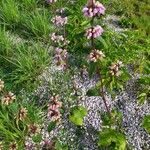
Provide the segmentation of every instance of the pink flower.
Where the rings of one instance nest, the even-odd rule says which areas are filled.
[[[121,75],[121,73],[119,69],[123,66],[122,62],[121,61],[117,61],[117,63],[112,63],[110,67],[109,68],[110,71],[109,71],[112,76],[117,76],[117,77]]]
[[[102,59],[106,56],[102,53],[103,52],[95,49],[93,50],[92,51],[88,57],[90,61],[94,62],[98,62],[97,61]]]
[[[66,24],[67,24],[68,18],[66,17],[62,18],[64,17],[58,16],[56,15],[54,18],[53,17],[51,21],[57,26],[62,26]]]
[[[96,2],[93,0],[93,3],[91,3],[91,2],[86,5],[83,9],[83,12],[86,17],[90,17],[102,15],[104,14],[106,9],[105,8],[100,2],[96,1]]]
[[[56,33],[52,33],[51,38],[52,41],[56,43],[61,43],[59,42],[64,41],[64,37],[61,35],[56,35]]]
[[[67,64],[67,62],[68,54],[66,49],[58,48],[56,48],[55,51],[55,55],[54,60],[55,58],[55,64],[56,62],[57,66],[62,66],[60,67],[66,68]]]
[[[93,38],[97,38],[97,37],[101,36],[104,31],[101,26],[97,25],[97,26],[87,29],[86,32],[85,37],[86,35],[87,39],[91,39],[93,36]]]
[[[62,103],[58,101],[58,95],[54,96],[51,98],[51,101],[48,105],[48,110],[47,117],[51,119],[53,121],[58,121],[59,123],[61,116],[59,109],[62,105]]]

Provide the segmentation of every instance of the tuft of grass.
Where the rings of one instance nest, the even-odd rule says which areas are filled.
[[[8,38],[6,29],[4,28],[0,28],[0,47],[1,51],[0,49],[0,55],[7,57],[10,57],[12,55],[13,51],[13,44],[11,40],[9,39],[11,38]]]
[[[16,52],[14,56],[9,60],[8,61],[14,65],[16,69],[13,71],[11,77],[15,84],[18,85],[26,85],[30,90],[31,85],[33,85],[37,79],[38,77],[42,72],[45,68],[46,67],[50,64],[50,58],[48,53],[47,50],[38,44],[37,44],[33,46],[28,46],[25,44],[21,44],[23,45],[19,45],[16,49]]]
[[[50,17],[48,11],[49,10],[47,10],[43,8],[44,9],[40,9],[30,13],[29,15],[29,13],[23,16],[23,20],[22,23],[24,27],[25,30],[24,31],[25,35],[29,37],[31,36],[35,38],[45,40],[49,40],[49,35],[52,30],[52,26],[50,24]]]
[[[0,3],[0,16],[1,24],[6,24],[11,26],[14,25],[18,24],[20,22],[21,16],[19,9],[19,7],[18,3],[14,0],[2,0]]]
[[[29,11],[34,10],[35,10],[37,6],[37,2],[38,4],[39,0],[20,0],[19,3],[20,1],[20,6],[21,6],[23,10],[31,10]]]

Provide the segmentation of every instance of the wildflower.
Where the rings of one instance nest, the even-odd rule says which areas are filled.
[[[97,25],[97,26],[87,29],[86,32],[85,37],[86,35],[87,39],[96,38],[100,36],[101,36],[104,31],[101,26]]]
[[[53,3],[57,2],[57,0],[47,0],[48,3]]]
[[[102,15],[104,14],[106,9],[105,8],[101,3],[97,1],[95,3],[95,0],[89,0],[88,4],[87,4],[83,9],[84,16],[89,17],[97,16]]]
[[[68,65],[66,63],[68,55],[68,54],[66,49],[56,48],[55,51],[55,55],[54,60],[55,58],[55,64],[56,62],[57,66],[60,66],[64,68]]]
[[[53,121],[55,121],[60,122],[61,118],[61,115],[58,109],[52,110],[54,109],[48,109],[48,112],[47,117],[51,119]]]
[[[121,73],[119,70],[123,65],[121,61],[117,61],[117,63],[112,63],[110,67],[109,66],[110,71],[109,71],[112,76],[119,76]]]
[[[11,92],[10,91],[7,95],[6,94],[2,100],[2,104],[8,105],[13,102],[16,98],[16,96]]]
[[[53,122],[54,121],[58,121],[59,123],[61,116],[61,115],[59,111],[59,109],[62,105],[62,103],[58,101],[58,95],[54,96],[51,98],[51,101],[48,105],[48,115],[47,113],[48,118],[51,118]]]
[[[28,126],[28,131],[30,135],[34,135],[40,132],[40,128],[39,125],[35,124],[31,124],[29,125]]]
[[[11,143],[9,147],[9,150],[17,150],[18,146],[17,146],[16,142],[12,143]]]
[[[22,107],[19,111],[19,120],[24,120],[26,118],[28,110],[27,109]]]
[[[64,41],[64,37],[61,35],[56,35],[56,33],[52,33],[51,38],[52,41],[56,43],[61,43],[59,42]]]
[[[4,80],[3,82],[0,78],[0,92],[4,87]]]
[[[62,18],[64,17],[58,16],[56,15],[54,18],[53,17],[51,21],[57,26],[62,26],[66,24],[67,24],[68,18],[66,17]]]
[[[56,48],[55,51],[56,56],[58,56],[58,55],[64,60],[66,60],[68,56],[67,50],[66,49]]]
[[[54,105],[55,105],[55,108],[59,108],[62,107],[62,102],[60,102],[58,101],[59,97],[59,95],[56,95],[51,97],[51,103],[47,106]]]
[[[95,49],[93,50],[92,51],[89,55],[89,60],[94,62],[98,62],[97,61],[102,59],[106,56],[102,53],[103,52]]]

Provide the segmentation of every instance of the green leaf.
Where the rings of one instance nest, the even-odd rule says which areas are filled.
[[[42,135],[40,134],[38,134],[34,136],[33,135],[32,140],[36,143],[40,143],[42,140]]]
[[[103,45],[105,49],[108,49],[108,45],[105,40],[105,39],[100,36],[98,39]]]
[[[101,133],[100,131],[98,145],[101,147],[107,147],[112,150],[125,150],[126,146],[126,141],[125,136],[121,133],[116,131],[116,130],[110,128],[106,128],[108,129],[104,129]]]
[[[88,70],[90,78],[91,77],[95,74],[97,66],[97,64],[93,62],[92,61],[89,65]]]
[[[56,123],[57,122],[53,121],[49,123],[47,128],[48,132],[50,132],[56,127]]]
[[[58,150],[68,150],[68,146],[66,145],[61,144],[58,140],[55,144],[55,149]]]
[[[72,108],[71,112],[69,116],[69,120],[75,124],[75,125],[82,126],[83,124],[83,120],[87,113],[87,109],[82,106],[78,106],[80,107],[76,107]]]
[[[147,95],[146,93],[141,93],[138,97],[138,101],[141,105],[142,104],[145,102]]]
[[[143,128],[150,134],[150,115],[146,115],[143,119],[142,124]]]

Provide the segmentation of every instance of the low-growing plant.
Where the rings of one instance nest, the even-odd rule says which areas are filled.
[[[29,133],[29,125],[35,123],[33,124],[37,124],[41,125],[43,120],[43,117],[42,110],[36,107],[34,103],[33,103],[29,105],[27,100],[18,100],[18,98],[11,92],[9,92],[5,89],[4,84],[4,83],[1,79],[0,81],[0,100],[1,98],[0,107],[0,136],[1,134],[0,140],[3,144],[3,147],[6,149],[10,149],[12,144],[13,143],[18,149],[22,149],[24,146],[24,142],[26,137]]]
[[[47,66],[50,64],[50,59],[48,51],[47,52],[45,47],[39,44],[35,44],[33,48],[29,45],[25,43],[24,44],[20,44],[15,47],[14,46],[13,44],[12,49],[13,47],[13,52],[12,56],[3,55],[5,56],[3,56],[1,55],[2,60],[11,66],[10,70],[12,74],[8,74],[7,77],[11,78],[11,79],[16,87],[18,87],[18,85],[26,87],[28,87],[28,89],[30,89],[31,85],[34,85],[38,77],[42,72],[45,68]],[[31,90],[33,88],[32,86]],[[5,49],[7,48],[6,46]]]

